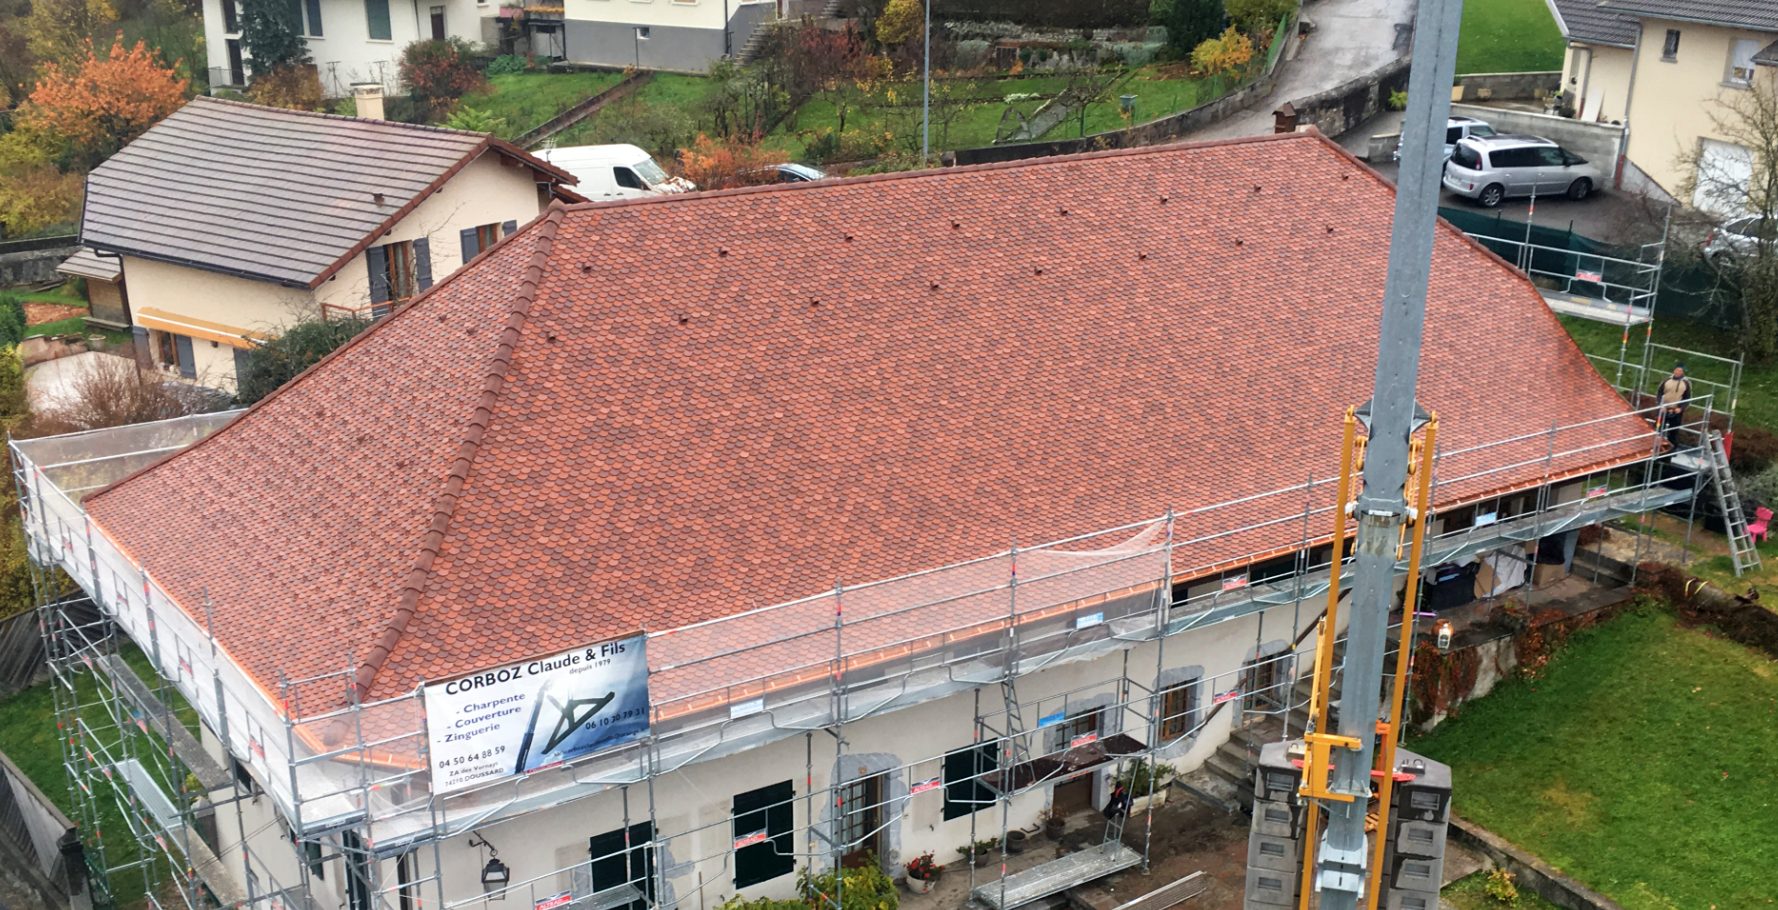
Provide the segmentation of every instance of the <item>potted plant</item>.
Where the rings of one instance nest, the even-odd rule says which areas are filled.
[[[1146,810],[1151,802],[1157,807],[1165,804],[1169,793],[1168,785],[1176,773],[1176,769],[1167,763],[1158,763],[1151,766],[1147,760],[1137,760],[1131,764],[1126,772],[1117,779],[1125,787],[1131,798],[1129,812],[1133,814]]]
[[[905,864],[907,886],[912,893],[919,894],[929,893],[943,869],[941,865],[936,864],[932,853],[928,851],[917,856]]]

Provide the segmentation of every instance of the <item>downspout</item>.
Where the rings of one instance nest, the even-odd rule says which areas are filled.
[[[1614,189],[1622,189],[1622,181],[1632,129],[1632,105],[1637,74],[1640,61],[1640,49],[1645,29],[1644,21],[1638,20],[1637,35],[1632,47],[1632,65],[1624,102],[1623,130],[1620,141],[1613,183]]]
[[[724,58],[732,57],[732,26],[730,15],[729,0],[723,0],[723,41],[724,47],[723,54]]]

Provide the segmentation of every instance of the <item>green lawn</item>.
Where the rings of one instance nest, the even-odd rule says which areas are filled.
[[[1740,645],[1680,625],[1667,613],[1650,606],[1575,636],[1534,683],[1514,678],[1410,747],[1453,765],[1458,812],[1507,838],[1632,910],[1769,907],[1778,893],[1778,779],[1772,757],[1778,754],[1778,664]]]
[[[1561,70],[1563,61],[1564,41],[1545,0],[1468,0],[1464,5],[1456,70],[1458,74],[1545,71]]]
[[[691,75],[658,73],[632,95],[605,108],[559,134],[555,141],[558,146],[628,142],[648,148],[656,144],[652,136],[629,133],[635,126],[622,119],[635,116],[638,111],[648,114],[641,120],[672,121],[692,132],[705,128],[703,111],[716,86],[709,78]],[[651,122],[643,124],[649,129],[660,128],[658,123]],[[659,155],[665,149],[652,149]]]
[[[1747,366],[1744,371],[1736,414],[1737,423],[1778,432],[1778,364]],[[1734,356],[1736,346],[1732,333],[1677,320],[1656,322],[1653,336],[1657,344],[1722,356]],[[1617,359],[1623,328],[1580,318],[1562,317],[1562,322],[1581,348],[1589,354]],[[1695,358],[1687,361],[1688,372],[1695,377],[1718,382],[1727,381],[1726,369]],[[1674,354],[1656,351],[1647,385],[1650,392],[1673,366]],[[1642,327],[1633,327],[1630,336],[1628,359],[1633,364],[1641,362],[1645,335]],[[1616,377],[1604,366],[1607,380]]]
[[[496,133],[503,138],[511,138],[538,126],[583,100],[615,85],[622,79],[622,73],[598,71],[561,73],[537,72],[503,74],[490,77],[488,89],[463,97],[461,105],[483,110],[505,120],[505,127]]]

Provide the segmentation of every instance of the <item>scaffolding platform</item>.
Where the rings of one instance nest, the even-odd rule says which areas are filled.
[[[1646,324],[1652,319],[1650,307],[1613,302],[1596,297],[1590,297],[1559,290],[1544,289],[1541,293],[1546,303],[1552,311],[1560,315],[1572,316],[1621,326]]]
[[[232,782],[230,775],[186,728],[181,720],[174,719],[171,711],[119,655],[105,654],[95,657],[96,666],[107,673],[138,713],[136,719],[146,732],[152,719],[162,721],[152,725],[154,734],[163,738],[166,745],[200,783],[205,793],[228,788]]]
[[[974,901],[990,910],[1011,910],[1138,865],[1143,861],[1140,854],[1121,843],[1106,845],[1096,845],[975,888],[971,894]]]

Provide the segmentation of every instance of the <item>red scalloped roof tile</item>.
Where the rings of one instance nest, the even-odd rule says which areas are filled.
[[[1369,394],[1393,189],[1322,137],[1297,135],[1069,157],[851,181],[557,209],[202,445],[87,501],[94,518],[188,606],[209,590],[223,643],[264,682],[361,665],[398,619],[403,583],[417,581],[373,694],[639,629],[661,630],[1002,550],[1012,541],[1047,541],[1324,477],[1336,466],[1339,414]],[[1562,471],[1635,453],[1608,440],[1646,429],[1595,373],[1524,278],[1445,225],[1436,243],[1420,399],[1442,415],[1442,451],[1600,417],[1592,450],[1558,461]],[[1465,469],[1533,462],[1492,478],[1441,487],[1441,502],[1543,479],[1544,439],[1468,457]],[[1275,540],[1251,533],[1196,555],[1222,558],[1297,539],[1292,525]],[[1181,531],[1194,536],[1264,515],[1232,508]],[[442,496],[459,448],[469,458],[459,494]]]

